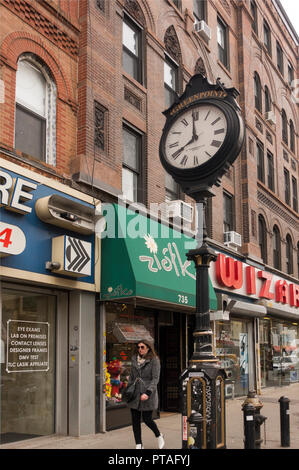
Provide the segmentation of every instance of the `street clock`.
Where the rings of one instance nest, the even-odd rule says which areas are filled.
[[[240,152],[244,137],[244,126],[239,106],[235,100],[239,93],[235,88],[224,88],[219,82],[213,86],[202,74],[196,74],[190,80],[183,94],[168,110],[164,111],[166,121],[160,142],[160,160],[165,169],[182,188],[185,193],[195,198],[196,194],[204,192],[214,185],[219,185],[221,177],[235,160]]]

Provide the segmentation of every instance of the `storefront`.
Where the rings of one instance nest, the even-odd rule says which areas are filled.
[[[216,263],[211,264],[210,277],[218,297],[218,311],[210,315],[214,325],[216,354],[229,375],[231,383],[226,385],[227,389],[227,396],[246,395],[249,389],[260,391],[261,387],[281,385],[299,380],[298,369],[298,361],[299,287],[296,283],[278,276],[274,273],[248,264],[238,259],[224,253],[219,253]]]
[[[88,197],[57,182],[6,161],[1,159],[0,186],[1,203],[0,232],[1,280],[0,302],[1,346],[0,353],[1,377],[0,444],[54,433],[77,435],[95,431],[94,411],[95,405],[94,357],[95,353],[94,340],[95,292],[98,287],[95,276],[94,263],[96,251],[94,229],[90,229],[88,224],[94,216],[93,201]],[[78,229],[81,217],[85,220]],[[89,399],[90,407],[83,405]]]
[[[132,355],[135,351],[135,344],[142,339],[153,340],[161,361],[160,395],[160,411],[179,411],[179,375],[187,367],[190,352],[193,348],[192,337],[195,302],[195,270],[192,263],[186,259],[186,252],[197,244],[194,239],[159,222],[119,205],[106,205],[107,228],[102,241],[101,304],[98,315],[97,338],[97,355],[100,359],[97,371],[97,431],[113,429],[130,423],[129,411],[122,401],[122,392],[128,378]],[[210,305],[212,310],[217,309],[217,298],[210,282]],[[103,395],[103,384],[106,391]]]

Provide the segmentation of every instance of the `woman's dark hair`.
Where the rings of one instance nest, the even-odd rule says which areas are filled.
[[[141,340],[136,343],[136,351],[138,355],[138,345],[142,343],[142,344],[146,345],[149,349],[148,354],[147,352],[147,357],[151,358],[155,357],[159,357],[158,356],[155,350],[154,346],[155,345],[147,340]]]

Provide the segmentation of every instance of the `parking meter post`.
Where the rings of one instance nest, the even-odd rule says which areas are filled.
[[[255,409],[253,405],[249,403],[245,403],[243,407],[244,429],[244,449],[255,449],[255,428],[254,417]]]
[[[282,396],[279,400],[280,406],[280,419],[281,441],[281,447],[289,447],[290,445],[290,423],[289,406],[290,400],[286,397]]]

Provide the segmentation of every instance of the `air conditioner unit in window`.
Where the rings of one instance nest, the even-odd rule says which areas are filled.
[[[193,219],[193,206],[181,200],[176,200],[168,202],[167,213],[169,218],[179,218],[186,222],[191,223]]]
[[[276,117],[274,112],[273,111],[269,111],[265,113],[265,119],[268,123],[272,124],[276,124]]]
[[[236,232],[232,231],[228,231],[230,232],[224,232],[224,244],[227,246],[237,247],[241,247],[242,245],[242,238],[240,234]]]
[[[211,38],[211,30],[205,21],[201,20],[201,21],[194,23],[194,29],[202,38],[206,40],[210,40]]]

